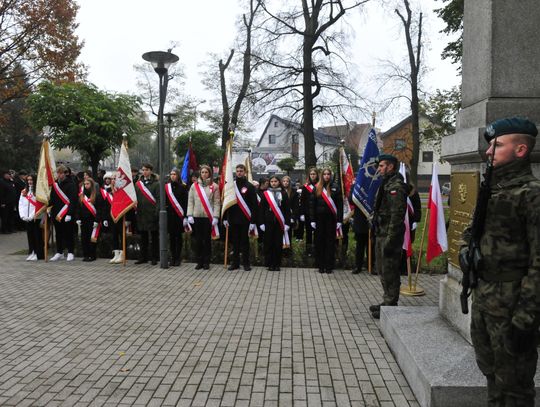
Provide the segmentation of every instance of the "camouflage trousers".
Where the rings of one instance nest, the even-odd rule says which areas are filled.
[[[399,298],[400,288],[401,282],[400,278],[401,266],[401,246],[394,248],[388,248],[384,243],[386,238],[382,237],[376,239],[375,250],[375,268],[380,277],[383,290],[383,303],[386,305],[397,305]]]
[[[515,355],[511,354],[505,349],[504,342],[509,332],[511,325],[511,317],[495,316],[485,312],[473,302],[471,318],[471,335],[478,366],[487,379],[488,401],[488,407],[534,407],[535,392],[534,378],[538,356],[536,346],[532,351]]]

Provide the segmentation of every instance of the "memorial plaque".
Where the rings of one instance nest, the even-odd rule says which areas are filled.
[[[458,258],[459,250],[462,244],[462,234],[464,230],[471,222],[478,195],[480,182],[479,181],[480,177],[479,172],[453,172],[451,176],[450,209],[450,215],[448,235],[448,259],[454,266],[459,267],[459,262]]]

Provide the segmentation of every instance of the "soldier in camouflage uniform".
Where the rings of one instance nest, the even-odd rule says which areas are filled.
[[[376,270],[380,277],[384,293],[382,303],[370,306],[373,318],[380,319],[380,306],[394,306],[398,304],[400,288],[400,271],[401,255],[405,229],[404,223],[406,207],[407,188],[401,175],[398,171],[398,161],[396,157],[387,154],[379,156],[378,172],[382,177],[382,181],[378,190],[375,204],[373,220],[375,228],[375,254]]]
[[[500,119],[486,128],[485,137],[490,145],[486,153],[493,163],[493,173],[491,183],[492,193],[488,203],[484,232],[480,241],[480,248],[485,262],[479,273],[479,283],[473,293],[471,323],[471,335],[479,368],[487,378],[488,406],[534,406],[535,391],[534,380],[538,355],[537,351],[538,329],[540,318],[540,182],[532,175],[529,155],[534,146],[537,129],[534,123],[522,118]],[[470,238],[470,229],[463,232],[466,243]],[[469,250],[464,245],[462,250]]]

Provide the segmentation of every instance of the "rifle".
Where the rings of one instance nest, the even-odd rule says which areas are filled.
[[[480,186],[470,231],[471,236],[466,250],[460,250],[459,257],[460,267],[463,273],[462,284],[462,290],[460,296],[461,308],[463,314],[468,314],[468,298],[472,293],[472,289],[477,288],[478,282],[479,274],[483,268],[483,257],[480,247],[480,240],[483,234],[485,225],[488,203],[491,196],[491,182],[493,170],[493,160],[494,160],[497,138],[495,137],[493,144],[493,151],[491,159],[488,161],[484,178]]]

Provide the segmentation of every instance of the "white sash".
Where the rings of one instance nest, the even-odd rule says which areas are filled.
[[[95,207],[90,200],[85,194],[83,197],[83,203],[91,214],[95,217],[96,217],[97,213],[97,211]]]
[[[181,219],[183,219],[185,215],[183,210],[181,206],[173,193],[171,183],[167,183],[165,186],[165,190],[170,203],[177,214],[180,218]]]
[[[62,221],[62,220],[68,212],[69,208],[70,201],[66,194],[62,191],[57,182],[56,182],[52,184],[55,191],[58,196],[62,201],[64,205],[61,210],[57,213],[56,219],[58,222]]]
[[[250,223],[251,221],[251,212],[247,204],[243,198],[240,192],[236,183],[237,182],[234,183],[236,198],[237,196],[237,202],[240,208],[248,220]]]
[[[268,191],[264,191],[264,195],[272,211],[276,217],[281,228],[283,232],[283,247],[286,248],[290,247],[290,242],[289,238],[288,233],[285,229],[285,225],[286,225],[284,216],[275,199],[273,194]]]
[[[201,188],[198,182],[194,184],[195,189],[200,200],[203,208],[211,224],[212,225],[213,221],[213,216],[212,212],[210,208],[210,204],[209,199],[204,190],[204,188]],[[220,238],[219,232],[219,228],[217,224],[212,226],[211,232],[212,239],[216,240]]]
[[[136,183],[138,187],[147,200],[151,202],[154,205],[156,205],[157,201],[148,188],[143,184],[141,180],[140,180]]]
[[[337,219],[337,208],[333,200],[330,195],[328,195],[327,191],[324,187],[322,191],[322,196],[324,200],[336,219]],[[342,227],[341,225],[340,227],[336,229],[336,238],[339,239],[343,238],[343,234]]]

